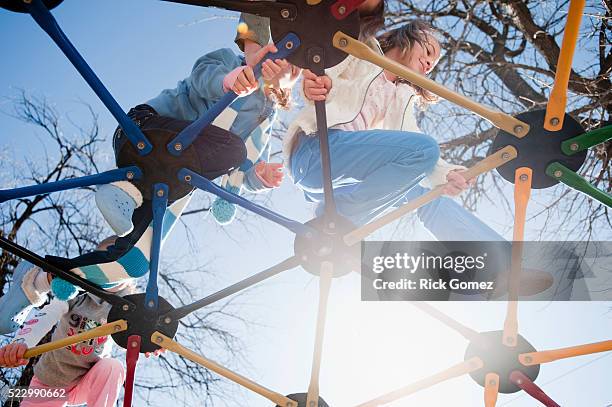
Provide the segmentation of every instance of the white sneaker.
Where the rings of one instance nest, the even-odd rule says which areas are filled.
[[[120,181],[109,184],[99,185],[95,194],[96,205],[105,219],[117,236],[121,237],[130,233],[133,229],[132,217],[135,209],[142,205],[143,200],[142,195],[134,185],[126,181]]]

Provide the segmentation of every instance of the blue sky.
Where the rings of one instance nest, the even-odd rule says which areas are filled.
[[[124,108],[143,102],[188,74],[194,61],[203,53],[222,47],[232,47],[236,22],[234,13],[157,1],[134,0],[128,1],[111,0],[82,2],[68,0],[53,11],[66,33]],[[333,407],[354,405],[450,366],[462,360],[466,342],[405,303],[363,303],[359,301],[359,277],[352,275],[333,281],[321,381],[321,393]],[[281,393],[306,392],[309,379],[318,291],[317,279],[299,268],[270,280],[246,295],[241,313],[255,324],[247,328],[229,319],[226,325],[242,337],[246,346],[245,361],[234,366],[236,370]],[[0,43],[0,110],[10,111],[10,103],[3,98],[15,95],[16,88],[47,97],[74,122],[87,122],[88,116],[80,102],[90,104],[99,114],[103,132],[110,136],[116,123],[60,52],[28,16],[0,11],[0,34],[5,40]],[[292,235],[261,219],[250,218],[248,230],[238,221],[223,230],[205,217],[191,217],[187,220],[196,232],[196,241],[192,243],[218,273],[200,289],[202,296],[270,266],[292,254]],[[538,348],[554,348],[608,339],[612,320],[607,303],[574,303],[554,304],[534,303],[521,306],[521,330]],[[604,407],[612,402],[609,384],[612,357],[589,356],[544,366],[537,382],[564,406]],[[400,402],[397,406],[481,405],[482,390],[467,377],[438,386]],[[455,303],[436,305],[475,329],[492,330],[501,328],[504,304]],[[0,116],[0,144],[14,152],[17,160],[40,157],[33,129],[5,116]],[[312,209],[287,179],[271,196],[269,206],[288,216],[304,221],[312,217]],[[507,237],[511,218],[500,219],[493,205],[488,205],[479,215]],[[178,229],[166,249],[182,256],[194,256],[194,252],[186,250],[185,233]],[[270,402],[236,387],[236,394],[247,406],[271,406]],[[535,405],[528,397],[500,396],[499,406],[526,407]],[[428,237],[422,229],[405,224],[397,236]],[[108,144],[100,166],[105,169],[113,166]],[[375,236],[387,239],[395,229],[389,228]],[[140,368],[155,369],[155,361],[145,361]],[[212,355],[222,360],[227,355]]]

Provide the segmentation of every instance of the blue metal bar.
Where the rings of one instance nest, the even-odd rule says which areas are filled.
[[[43,3],[42,0],[32,0],[27,9],[31,16],[59,47],[107,108],[116,119],[130,141],[139,151],[140,155],[146,155],[152,151],[153,146],[139,128],[126,114],[66,36],[53,16]]]
[[[200,175],[188,169],[184,168],[179,171],[178,175],[179,179],[196,188],[209,192],[230,202],[240,206],[288,229],[296,234],[317,233],[314,229],[297,221],[287,218],[272,211],[256,204],[238,195],[232,193],[218,186],[211,181]]]
[[[153,235],[151,244],[150,261],[150,269],[145,298],[145,307],[150,311],[156,311],[158,307],[158,289],[157,280],[161,251],[162,233],[164,217],[168,202],[168,195],[169,189],[167,185],[162,183],[154,184],[152,201],[153,219]]]
[[[317,133],[319,140],[322,171],[322,181],[324,192],[324,214],[326,223],[325,228],[333,228],[334,223],[333,221],[337,214],[331,174],[331,156],[329,144],[327,116],[326,115],[326,101],[315,101],[315,110],[317,129]],[[312,48],[308,50],[308,59],[310,62],[310,68],[313,73],[319,76],[325,75],[324,49],[320,48]]]
[[[65,179],[60,181],[41,184],[18,188],[4,190],[0,190],[0,204],[8,200],[43,194],[94,185],[106,184],[117,181],[128,180],[136,180],[142,178],[142,172],[137,166],[125,167],[127,168],[116,169],[97,174],[75,178]]]
[[[168,151],[173,155],[178,156],[193,143],[196,138],[202,133],[203,129],[212,123],[216,117],[236,99],[238,95],[232,91],[229,91],[207,111],[199,118],[184,129],[172,140],[167,145]],[[300,41],[297,35],[293,33],[289,33],[280,41],[276,45],[278,51],[275,53],[270,53],[254,67],[254,74],[257,79],[261,74],[262,64],[269,59],[281,59],[285,58],[295,51],[300,46]]]

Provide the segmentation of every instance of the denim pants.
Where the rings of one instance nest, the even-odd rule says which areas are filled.
[[[418,182],[433,169],[439,157],[439,147],[434,139],[424,134],[389,130],[371,130],[350,132],[336,129],[329,129],[332,183],[338,212],[358,226],[368,223],[388,209],[406,203],[427,192]],[[457,241],[500,241],[505,239],[452,199],[443,196],[417,210],[418,217],[424,225],[438,240]],[[318,138],[301,135],[290,160],[291,170],[295,184],[303,190],[307,200],[313,202],[323,202],[321,160]]]

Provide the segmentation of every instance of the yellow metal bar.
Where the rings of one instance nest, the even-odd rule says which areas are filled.
[[[127,330],[127,322],[124,320],[118,320],[113,322],[105,324],[93,329],[81,333],[76,335],[66,337],[59,340],[40,345],[29,349],[24,354],[24,358],[29,358],[37,356],[41,354],[66,347],[75,344],[95,338],[109,335]]]
[[[170,338],[158,332],[154,332],[151,337],[151,341],[159,346],[176,353],[194,362],[199,364],[220,375],[270,400],[279,406],[288,407],[298,407],[296,402],[280,394],[270,390],[204,357],[179,344]]]
[[[585,0],[571,0],[567,19],[565,27],[563,40],[557,64],[557,68],[553,88],[550,95],[545,117],[544,128],[549,131],[557,131],[561,129],[563,125],[566,104],[568,83],[571,71],[572,63],[579,32],[583,11],[585,4]]]
[[[495,126],[519,138],[521,138],[528,134],[529,130],[528,124],[502,112],[491,109],[451,90],[412,70],[376,52],[365,44],[339,31],[334,35],[333,44],[336,48],[356,57],[370,62],[391,72],[407,80],[416,85],[428,90],[441,97],[471,111],[488,120]]]
[[[524,229],[526,218],[527,207],[531,191],[532,170],[527,167],[520,167],[515,172],[515,187],[514,191],[515,207],[515,214],[512,249],[511,268],[509,279],[509,287],[508,291],[509,295],[503,337],[503,342],[506,346],[515,347],[517,343],[518,329],[518,299],[520,288],[520,276],[522,269],[522,257],[523,251]]]
[[[328,262],[323,262],[320,274],[320,282],[319,305],[316,329],[314,350],[310,382],[308,390],[306,406],[318,406],[319,394],[319,381],[323,344],[326,317],[327,313],[327,307],[333,274],[333,265]]]
[[[360,242],[363,239],[375,231],[409,213],[425,205],[443,195],[444,185],[437,187],[415,199],[384,215],[370,223],[360,227],[347,234],[343,238],[345,243],[350,246]],[[463,173],[464,177],[468,180],[494,169],[516,158],[517,154],[517,150],[512,146],[507,146],[502,149],[478,162]]]
[[[481,369],[484,365],[481,359],[477,357],[475,357],[458,364],[448,369],[409,385],[399,389],[357,406],[358,407],[374,407],[387,404],[404,397],[433,386],[440,383],[475,371]]]
[[[485,378],[485,394],[484,392],[485,407],[495,407],[497,402],[499,391],[499,375],[495,373],[488,373]]]
[[[523,365],[528,366],[551,362],[562,359],[569,358],[603,352],[612,351],[612,340],[565,348],[521,354],[519,356],[519,360]]]

